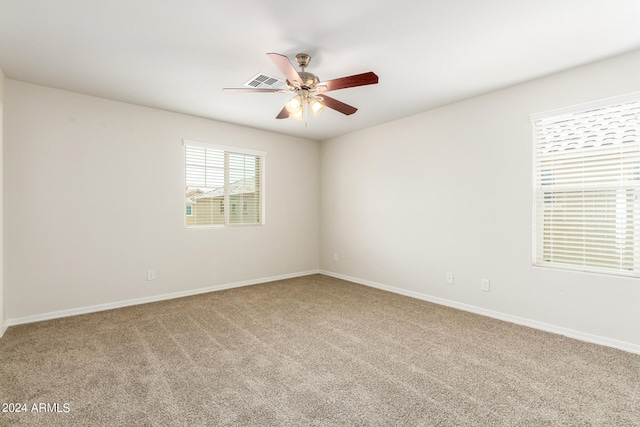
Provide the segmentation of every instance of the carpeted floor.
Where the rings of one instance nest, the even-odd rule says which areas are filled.
[[[107,426],[324,425],[534,426],[557,425],[640,426],[640,356],[460,311],[320,275],[304,277],[86,315],[11,327],[0,341],[0,400],[7,411],[19,404],[26,412],[0,412],[0,426]]]

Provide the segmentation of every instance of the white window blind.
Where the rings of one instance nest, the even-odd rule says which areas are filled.
[[[538,265],[636,276],[640,276],[640,93],[590,104],[559,112],[533,115],[535,150],[535,190],[534,263]]]
[[[234,225],[257,225],[263,223],[263,211],[264,193],[263,188],[264,152],[255,151],[185,140],[185,194],[186,206],[191,206],[190,215],[185,216],[186,227]]]

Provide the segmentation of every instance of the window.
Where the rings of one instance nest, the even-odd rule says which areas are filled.
[[[263,179],[265,152],[241,149],[185,140],[185,164],[186,190],[185,195],[187,210],[185,221],[187,227],[245,225],[259,225],[263,223],[264,214],[263,209],[264,202]],[[248,208],[241,211],[235,209],[237,202]],[[224,209],[225,206],[232,206],[232,209]]]
[[[640,276],[640,92],[629,96],[613,98],[560,111],[532,115],[535,146],[535,188],[534,265],[636,276]]]

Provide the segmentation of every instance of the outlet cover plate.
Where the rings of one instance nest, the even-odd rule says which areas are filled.
[[[446,283],[449,284],[453,284],[454,282],[454,273],[450,272],[447,272],[446,275]]]

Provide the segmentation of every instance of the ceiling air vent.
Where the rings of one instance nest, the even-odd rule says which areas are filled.
[[[286,83],[283,81],[265,74],[259,73],[243,85],[248,87],[255,88],[285,89],[286,89]]]

